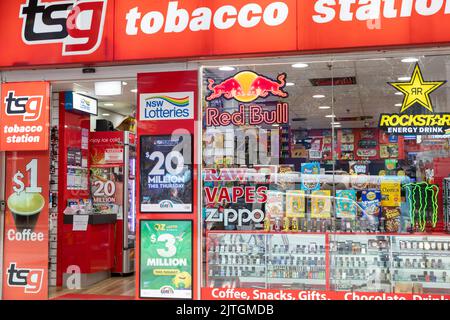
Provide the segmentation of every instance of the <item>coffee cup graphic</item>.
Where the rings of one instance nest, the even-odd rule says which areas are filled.
[[[8,207],[11,212],[13,216],[17,231],[22,231],[25,229],[31,229],[32,232],[35,227],[39,217],[39,215],[43,208],[45,204],[45,200],[43,196],[39,193],[35,193],[21,192],[20,194],[14,193],[8,198],[7,203]]]

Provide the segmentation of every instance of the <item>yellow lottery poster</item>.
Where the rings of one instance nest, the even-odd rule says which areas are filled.
[[[302,190],[287,190],[286,193],[286,216],[292,218],[304,218],[305,216],[305,192]]]
[[[387,207],[397,207],[401,205],[401,186],[399,181],[382,181],[381,184],[381,194],[382,196],[381,205]]]
[[[331,190],[317,190],[311,192],[311,218],[319,219],[326,218],[331,218]]]

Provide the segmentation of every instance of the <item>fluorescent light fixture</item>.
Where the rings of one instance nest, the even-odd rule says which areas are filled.
[[[104,106],[114,106],[114,104],[112,103],[104,103]]]
[[[319,109],[326,110],[332,108],[329,106],[319,106]]]
[[[334,118],[337,116],[333,114],[329,114],[331,115],[327,115],[324,117],[329,118]]]
[[[137,89],[134,89],[130,90],[130,92],[135,93],[137,93]]]
[[[95,82],[95,95],[100,96],[110,96],[121,95],[122,93],[122,82],[120,81],[109,81],[107,82]]]
[[[309,65],[305,63],[295,63],[297,64],[293,64],[292,67],[295,68],[307,68]]]
[[[234,67],[228,66],[223,66],[218,69],[221,71],[234,71],[235,69]]]
[[[122,85],[126,86],[128,83],[124,81],[123,80]]]
[[[107,113],[103,113],[102,116],[109,116],[111,115]]]
[[[343,126],[339,125],[335,125],[334,128],[341,128]]]
[[[411,63],[418,62],[419,60],[419,59],[412,57],[408,57],[401,60],[404,63]]]
[[[342,124],[339,122],[332,122],[331,124],[335,126],[338,126]]]
[[[401,103],[397,103],[396,105],[395,103],[395,107],[400,107],[403,105]]]
[[[287,86],[295,86],[295,83],[291,82],[287,82],[286,85]]]
[[[411,77],[407,76],[403,77],[399,77],[398,80],[399,81],[407,81],[411,80]]]
[[[279,124],[274,124],[271,126],[275,127],[279,127]]]
[[[398,96],[403,95],[405,95],[401,92],[395,92],[395,95],[400,95]]]
[[[319,99],[325,98],[325,95],[319,94],[317,94],[312,96],[314,97],[312,98]]]

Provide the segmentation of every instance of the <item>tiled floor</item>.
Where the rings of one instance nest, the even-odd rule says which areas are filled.
[[[125,296],[134,297],[135,293],[135,277],[133,274],[132,276],[122,277],[113,277],[100,282],[89,287],[84,289],[78,290],[73,290],[62,288],[49,287],[49,299],[51,299],[71,294],[82,295],[114,296]]]

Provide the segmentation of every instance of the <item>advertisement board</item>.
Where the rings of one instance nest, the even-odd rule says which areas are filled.
[[[47,151],[40,152],[8,152],[6,158],[6,189],[5,197],[7,205],[5,219],[4,251],[3,294],[4,299],[25,300],[48,299],[48,249],[49,203],[48,199],[49,189],[49,155]]]
[[[210,57],[236,55],[287,53],[313,51],[396,46],[440,45],[450,41],[448,30],[450,26],[450,6],[444,1],[386,1],[346,0],[335,1],[327,0],[308,1],[302,0],[258,0],[251,3],[243,0],[185,1],[148,1],[88,0],[78,1],[10,0],[0,2],[0,29],[9,31],[2,34],[2,41],[6,44],[0,53],[0,67],[21,67],[43,65],[77,63],[102,63],[161,59]]]
[[[65,97],[65,110],[89,114],[94,115],[98,115],[98,100],[94,98],[84,95],[73,92],[66,92]]]
[[[193,237],[192,228],[192,221],[146,220],[140,220],[140,264],[139,287],[139,298],[192,299],[193,295],[192,288],[193,281],[192,254]]]
[[[192,212],[192,207],[193,195],[192,190],[193,186],[192,181],[193,174],[192,169],[191,135],[187,134],[175,135],[141,136],[140,167],[140,194],[141,212],[170,212],[174,213],[183,212],[188,213]]]
[[[48,82],[23,82],[21,83],[5,83],[1,85],[0,132],[0,151],[25,151],[48,150],[49,132],[49,108],[50,86]]]

